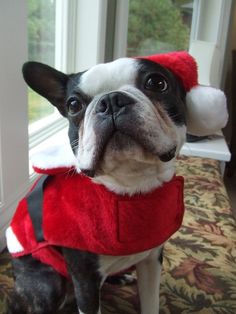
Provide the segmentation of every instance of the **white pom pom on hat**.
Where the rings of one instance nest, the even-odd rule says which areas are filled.
[[[187,132],[198,136],[209,135],[214,133],[225,127],[228,120],[228,116],[226,100],[224,93],[220,90],[212,87],[202,86],[198,84],[198,78],[197,63],[193,57],[185,51],[180,51],[178,52],[173,52],[162,54],[158,54],[141,57],[137,57],[140,59],[146,59],[157,63],[165,67],[181,80],[186,92],[186,106],[187,128]]]
[[[215,88],[203,86],[196,86],[189,91],[186,96],[187,110],[187,132],[199,136],[212,134],[221,129],[227,124],[228,118],[228,114],[225,94],[220,90]]]

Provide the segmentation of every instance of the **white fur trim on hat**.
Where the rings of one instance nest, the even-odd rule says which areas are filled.
[[[220,90],[215,88],[203,86],[196,86],[190,90],[187,94],[186,98],[187,108],[187,132],[194,135],[201,136],[208,135],[212,134],[221,129],[225,126],[228,120],[228,114],[225,94]]]

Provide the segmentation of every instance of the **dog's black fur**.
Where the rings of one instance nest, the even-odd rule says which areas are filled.
[[[9,313],[13,313],[26,314],[30,313],[39,314],[55,314],[65,298],[67,285],[66,279],[57,273],[49,266],[41,263],[30,256],[26,256],[12,260],[15,280],[15,288],[11,303],[9,307]],[[31,62],[24,64],[23,73],[25,80],[31,88],[46,98],[57,107],[61,114],[69,120],[69,136],[72,148],[75,153],[78,143],[78,129],[83,119],[88,105],[91,101],[92,97],[84,93],[78,88],[80,79],[84,72],[71,75],[66,75],[47,66],[38,63]],[[164,109],[176,125],[185,125],[184,103],[185,95],[184,89],[179,81],[171,72],[159,65],[147,60],[139,60],[139,65],[137,70],[136,87],[144,93],[151,101],[161,103]],[[98,313],[99,307],[99,290],[101,285],[102,279],[98,269],[99,258],[96,254],[65,248],[60,248],[66,261],[72,280],[76,299],[79,310],[86,314],[94,314]],[[163,156],[163,161],[173,159],[173,151],[170,155]],[[128,99],[123,99],[124,102],[132,102],[132,99]],[[159,261],[162,261],[162,252],[159,256]],[[107,109],[99,108],[100,113]],[[163,84],[167,84],[165,91]],[[93,176],[94,174],[86,173]],[[100,107],[102,103],[100,100]]]

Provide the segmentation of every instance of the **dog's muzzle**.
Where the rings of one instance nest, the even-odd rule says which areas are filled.
[[[105,118],[109,116],[113,116],[113,125],[114,129],[116,129],[116,125],[115,120],[118,116],[124,114],[126,110],[128,112],[130,108],[129,107],[135,103],[134,99],[133,99],[129,96],[121,92],[112,92],[110,93],[102,96],[98,102],[96,106],[95,112],[100,115],[101,115]],[[159,155],[160,160],[164,162],[170,161],[173,157],[174,159],[175,155],[177,147],[175,146],[167,152],[163,154]]]
[[[119,151],[119,146],[124,147],[124,139],[127,138],[127,144],[130,149],[130,140],[134,141],[146,151],[156,156],[163,162],[167,162],[175,157],[176,149],[176,145],[169,145],[170,147],[162,153],[158,148],[159,139],[164,136],[163,131],[159,134],[160,128],[155,129],[155,125],[150,125],[147,132],[145,128],[145,117],[139,114],[140,104],[138,100],[127,93],[119,91],[115,91],[103,95],[98,99],[94,107],[93,115],[94,119],[93,129],[95,136],[95,140],[93,150],[90,155],[85,157],[88,161],[88,156],[91,160],[90,164],[87,162],[86,167],[80,167],[80,170],[88,176],[92,177],[94,176],[99,163],[102,159],[109,141],[113,138],[113,144]],[[153,132],[154,136],[149,136]]]

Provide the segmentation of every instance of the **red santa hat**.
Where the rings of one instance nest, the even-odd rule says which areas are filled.
[[[228,120],[228,114],[225,94],[221,90],[207,86],[201,86],[198,82],[198,73],[197,64],[194,58],[190,54],[185,51],[181,51],[177,52],[173,52],[162,54],[157,54],[138,58],[146,59],[157,63],[165,67],[175,74],[175,76],[180,79],[186,92],[186,105],[187,127],[187,132],[198,136],[209,135],[214,133],[225,127]]]

